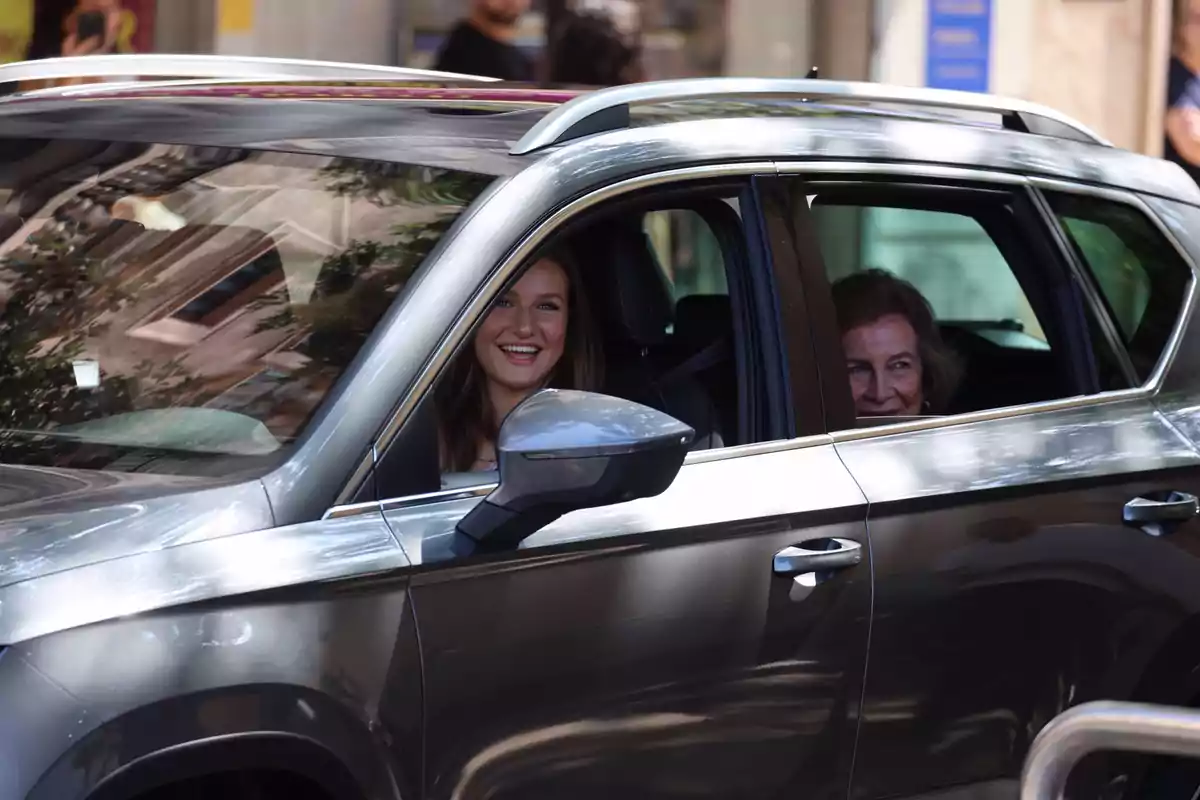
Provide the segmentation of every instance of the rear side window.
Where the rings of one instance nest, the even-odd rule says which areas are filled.
[[[1040,261],[1046,254],[1022,226],[1023,214],[1031,211],[1010,194],[989,189],[945,194],[940,190],[879,185],[809,185],[804,188],[840,322],[848,327],[841,335],[859,425],[875,425],[881,418],[959,414],[1047,401],[1092,391],[1106,378],[1085,361],[1108,351],[1076,348],[1067,333],[1085,318],[1083,299],[1061,290],[1067,275]],[[931,308],[935,329],[914,355],[908,341],[888,328],[888,319],[906,315],[903,305],[923,302]],[[896,299],[912,289],[920,298]]]
[[[728,295],[728,290],[725,264],[721,244],[711,226],[700,213],[689,209],[670,209],[650,212],[645,215],[643,222],[658,261],[669,281],[676,301],[692,295]]]
[[[1049,349],[1046,336],[1026,294],[994,239],[973,216],[918,208],[824,205],[818,195],[812,213],[831,282],[866,268],[880,268],[912,283],[929,303],[937,319],[944,327],[968,330],[998,346],[1039,350]]]
[[[70,142],[19,142],[0,171],[0,285],[0,461],[10,463],[187,474],[226,474],[229,470],[267,468],[284,455],[443,232],[491,180],[486,176],[420,167],[301,155],[173,146],[136,146]]]
[[[1158,228],[1141,212],[1130,206],[1094,197],[1063,193],[1046,192],[1047,199],[1066,232],[1079,258],[1091,272],[1126,345],[1138,378],[1147,381],[1162,355],[1183,307],[1191,277],[1191,270]]]

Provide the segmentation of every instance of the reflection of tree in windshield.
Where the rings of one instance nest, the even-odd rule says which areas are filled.
[[[207,406],[259,419],[283,442],[294,438],[413,273],[461,211],[491,179],[444,170],[282,154],[241,152],[188,174],[177,167],[194,149],[162,148],[161,180],[154,186],[152,161],[130,162],[96,183],[76,185],[68,199],[58,198],[35,215],[45,222],[0,256],[0,428],[29,432],[151,409]],[[183,227],[155,229],[114,217],[113,204],[134,194],[164,207]],[[95,357],[103,371],[100,388],[84,391],[76,386],[72,361]],[[137,172],[136,192],[128,183]]]
[[[107,331],[103,316],[124,307],[145,288],[145,278],[127,284],[104,280],[101,264],[87,257],[73,258],[63,237],[47,226],[30,237],[23,248],[0,261],[0,278],[4,281],[7,297],[0,320],[0,427],[41,428],[51,424],[78,423],[97,415],[117,413],[143,406],[163,407],[173,405],[176,396],[187,393],[195,384],[178,359],[162,362],[147,361],[140,364],[136,376],[113,376],[96,391],[80,392],[75,385],[71,363],[84,354],[87,341]]]
[[[319,367],[343,366],[354,356],[390,303],[454,221],[456,214],[443,211],[424,221],[393,226],[390,241],[352,240],[345,250],[326,258],[320,269],[312,298],[303,306],[288,303],[285,295],[264,296],[259,306],[279,309],[260,323],[259,331],[293,326],[310,332],[302,345],[296,348]],[[484,189],[488,179],[483,176],[429,169],[423,170],[428,180],[415,179],[413,168],[387,164],[378,169],[345,160],[321,170],[331,190],[338,196],[366,200],[381,206],[406,205],[457,212]]]

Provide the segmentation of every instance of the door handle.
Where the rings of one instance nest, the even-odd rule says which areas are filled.
[[[1140,527],[1151,535],[1158,536],[1168,532],[1167,527],[1175,523],[1181,523],[1200,515],[1200,502],[1194,494],[1172,491],[1163,493],[1160,497],[1137,497],[1124,504],[1123,517],[1125,523]]]
[[[776,553],[773,559],[773,571],[780,575],[792,575],[842,569],[858,565],[862,560],[862,546],[859,542],[837,538],[825,538],[807,541],[795,546],[785,548]]]

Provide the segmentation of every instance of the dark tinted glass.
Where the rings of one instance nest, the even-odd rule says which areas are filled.
[[[315,156],[172,146],[137,146],[61,141],[9,141],[0,170],[0,462],[194,474],[276,463],[296,438],[431,248],[491,178],[461,172]]]
[[[1191,278],[1191,270],[1156,225],[1139,210],[1127,205],[1095,197],[1048,192],[1046,196],[1082,260],[1091,271],[1125,342],[1138,377],[1147,381],[1163,354],[1182,309]]]
[[[728,295],[725,261],[720,242],[709,223],[698,212],[688,209],[669,209],[650,212],[643,218],[643,227],[649,237],[659,263],[671,284],[674,301],[693,295]]]

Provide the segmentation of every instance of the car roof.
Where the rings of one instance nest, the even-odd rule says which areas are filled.
[[[276,150],[405,162],[509,177],[562,148],[586,147],[611,158],[613,147],[626,150],[612,178],[665,162],[663,148],[657,157],[647,156],[646,145],[660,141],[667,127],[694,145],[674,152],[675,160],[818,158],[939,163],[1076,180],[1144,192],[1200,204],[1200,190],[1177,165],[1111,147],[1074,122],[1048,109],[994,98],[998,110],[1049,117],[1049,129],[1066,137],[1006,128],[1009,118],[991,122],[946,113],[946,107],[988,110],[993,98],[864,84],[804,83],[835,95],[827,101],[792,96],[796,82],[701,79],[586,92],[580,89],[481,82],[346,80],[203,80],[89,85],[16,96],[0,102],[4,136],[87,139]],[[724,97],[707,87],[749,88],[750,98]],[[867,86],[878,105],[846,104]],[[760,85],[768,89],[761,98],[753,96]],[[754,126],[721,126],[739,120]],[[707,123],[700,137],[692,125]],[[885,102],[894,96],[910,106]],[[771,130],[771,136],[746,135]]]
[[[260,149],[398,161],[500,176],[517,173],[529,160],[510,155],[510,148],[548,112],[544,102],[505,101],[505,106],[490,105],[498,101],[440,100],[375,92],[361,95],[361,89],[321,97],[309,89],[292,90],[223,86],[219,87],[190,87],[186,90],[126,90],[109,95],[51,96],[0,102],[0,129],[5,137],[92,139],[131,142]]]

